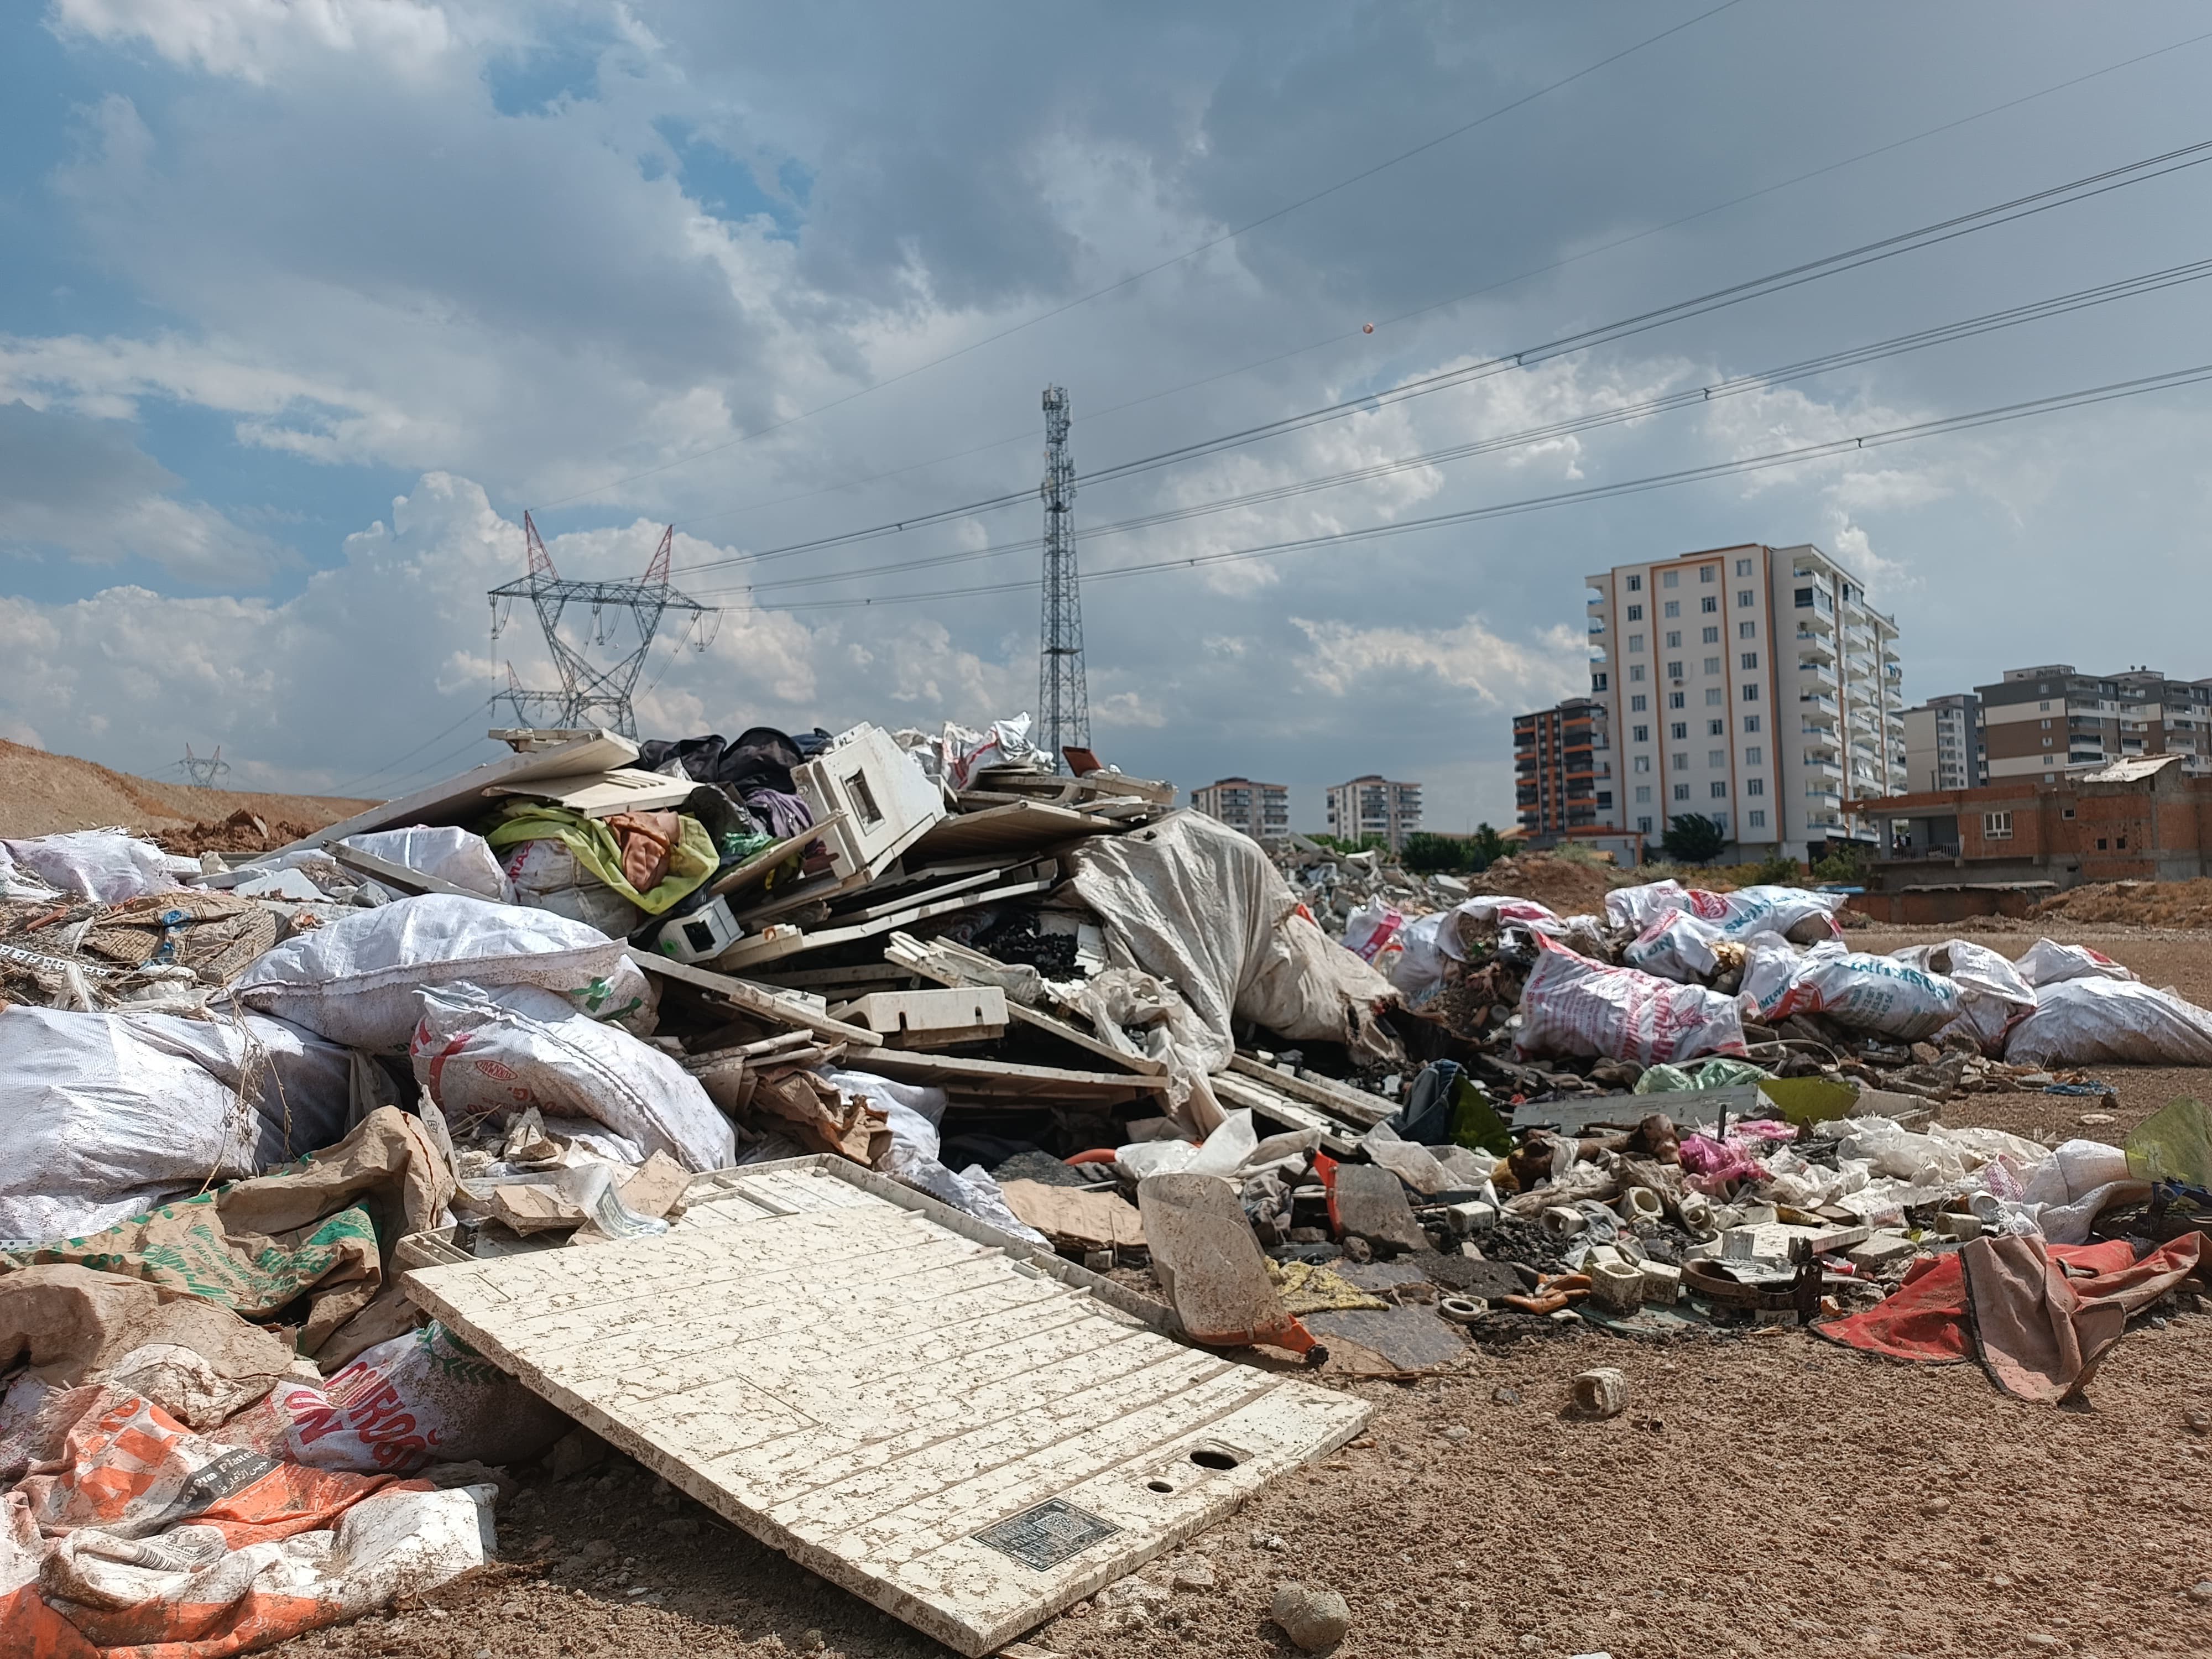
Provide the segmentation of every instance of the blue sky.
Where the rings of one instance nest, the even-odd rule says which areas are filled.
[[[1036,512],[1030,502],[757,564],[747,556],[1029,489],[1039,471],[1039,389],[1068,386],[1082,471],[1280,419],[2212,137],[2202,112],[2212,26],[2195,7],[1765,0],[1564,8],[1329,4],[987,8],[422,0],[50,0],[0,29],[0,734],[149,774],[219,742],[248,786],[391,791],[483,755],[483,706],[507,674],[546,675],[526,628],[489,639],[483,590],[520,572],[526,507],[575,574],[635,570],[673,520],[681,584],[726,611],[708,648],[656,651],[641,717],[650,731],[985,721],[1035,702]],[[1959,690],[2029,661],[2203,674],[2207,386],[1822,463],[1316,551],[1117,580],[1114,570],[1558,492],[2212,361],[2203,281],[1654,419],[1109,535],[1099,527],[1498,435],[2204,258],[2210,164],[1524,370],[1080,490],[1078,508],[1096,746],[1123,767],[1192,785],[1236,772],[1291,783],[1296,823],[1317,825],[1325,784],[1367,770],[1425,781],[1439,828],[1510,819],[1509,719],[1581,684],[1581,574],[1613,562],[1747,540],[1817,543],[1859,571],[1901,626],[1910,696]]]

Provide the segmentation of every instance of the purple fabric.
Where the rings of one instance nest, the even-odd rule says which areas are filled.
[[[780,839],[790,837],[812,827],[813,821],[810,809],[801,799],[791,793],[764,788],[744,790],[743,799],[747,807],[767,823],[770,832]]]

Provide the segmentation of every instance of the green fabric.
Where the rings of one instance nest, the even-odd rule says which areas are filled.
[[[1450,1134],[1454,1145],[1503,1158],[1512,1152],[1515,1145],[1510,1130],[1492,1103],[1486,1092],[1462,1072],[1456,1079],[1453,1095]]]
[[[619,842],[604,823],[554,805],[516,801],[502,808],[497,823],[484,835],[489,846],[499,850],[535,839],[558,839],[598,880],[651,915],[662,914],[704,884],[716,872],[720,860],[712,837],[696,817],[679,814],[680,840],[671,852],[669,875],[648,892],[640,893],[623,874]]]

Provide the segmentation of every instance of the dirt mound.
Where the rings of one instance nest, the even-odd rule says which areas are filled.
[[[118,826],[144,833],[213,830],[240,812],[260,818],[273,832],[280,824],[295,832],[266,845],[276,846],[362,811],[372,803],[366,800],[229,791],[154,781],[118,772],[97,763],[0,740],[0,836],[25,837],[82,829]],[[196,852],[210,848],[258,851],[264,842],[249,840],[233,848],[228,842],[213,841],[172,850]]]
[[[1560,915],[1603,914],[1605,896],[1617,883],[1617,872],[1609,866],[1586,863],[1537,851],[1508,857],[1491,864],[1479,877],[1469,878],[1480,891],[1529,899],[1547,905]]]
[[[219,823],[191,824],[180,829],[155,830],[153,838],[166,852],[194,856],[210,851],[229,853],[270,851],[304,839],[332,820],[322,817],[313,823],[268,818],[242,808]]]
[[[2212,879],[2200,878],[2178,882],[2122,882],[2087,885],[2065,891],[2033,907],[2031,917],[2080,923],[2112,923],[2163,927],[2212,927]]]

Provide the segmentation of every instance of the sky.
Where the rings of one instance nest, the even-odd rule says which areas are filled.
[[[1192,787],[1232,775],[1289,784],[1295,827],[1321,827],[1326,786],[1365,772],[1423,782],[1433,830],[1511,823],[1510,717],[1588,688],[1584,574],[1743,541],[1820,545],[1898,619],[1909,698],[1964,690],[2031,662],[2212,675],[2204,635],[2212,380],[1650,489],[1589,491],[2212,364],[2212,278],[2188,271],[2095,305],[1574,432],[1540,429],[2211,258],[2212,149],[2110,178],[2090,195],[1565,351],[1530,349],[2212,140],[2212,21],[2195,5],[1675,0],[1551,7],[1407,3],[765,6],[722,0],[46,0],[0,23],[0,736],[156,777],[221,744],[228,787],[394,795],[490,757],[498,690],[555,682],[528,607],[495,619],[486,590],[524,574],[526,510],[564,576],[634,577],[672,523],[676,586],[719,615],[663,627],[638,682],[643,733],[984,724],[1036,705],[1043,388],[1067,388],[1093,748],[1125,770]],[[1524,362],[1404,398],[1392,389],[1517,353]],[[1229,444],[1115,478],[1085,475],[1224,436]],[[1341,404],[1333,417],[1254,436],[1250,429]],[[635,642],[611,613],[602,656]]]

